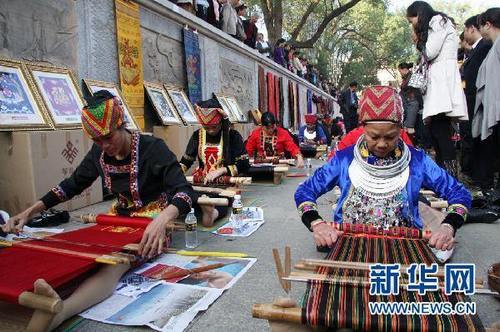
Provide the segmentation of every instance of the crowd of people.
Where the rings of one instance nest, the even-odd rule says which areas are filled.
[[[435,11],[427,2],[416,1],[407,9],[407,17],[413,28],[413,40],[420,55],[419,63],[426,67],[427,83],[425,92],[411,85],[412,63],[401,63],[398,68],[402,77],[401,92],[405,107],[405,127],[419,145],[427,149],[433,148],[437,163],[453,175],[462,177],[486,194],[490,193],[495,186],[495,174],[498,170],[500,141],[498,131],[498,123],[500,116],[499,97],[491,91],[498,91],[498,76],[491,76],[500,71],[500,44],[498,37],[500,22],[500,8],[492,8],[479,15],[472,16],[466,20],[463,27],[457,26],[452,18],[444,13]],[[457,45],[457,32],[463,28],[461,42]],[[456,133],[460,133],[459,149],[457,154]],[[462,57],[460,67],[456,63]]]
[[[169,0],[180,7],[202,19],[259,52],[261,54],[273,60],[280,65],[286,68],[295,74],[328,93],[331,93],[333,87],[332,83],[328,81],[315,65],[310,62],[305,56],[298,52],[294,46],[282,38],[278,39],[275,45],[270,45],[270,43],[264,39],[264,34],[258,31],[257,23],[260,18],[259,14],[253,13],[247,19],[247,6],[239,0]]]
[[[500,63],[500,42],[498,36],[500,24],[500,8],[492,8],[479,15],[474,15],[466,20],[463,27],[457,26],[452,18],[444,13],[436,11],[425,1],[416,1],[407,8],[407,17],[413,28],[413,41],[419,53],[416,64],[409,62],[400,62],[398,69],[401,76],[400,92],[404,107],[404,130],[416,145],[429,152],[434,153],[436,162],[454,176],[459,177],[476,189],[478,194],[488,195],[499,185],[495,181],[495,175],[499,170],[500,142],[498,126],[500,119],[499,77]],[[358,111],[357,82],[352,82],[348,88],[339,95],[339,102],[347,134],[358,126]],[[415,83],[422,75],[425,80],[425,88],[421,88]],[[463,30],[458,43],[457,33],[459,29]]]

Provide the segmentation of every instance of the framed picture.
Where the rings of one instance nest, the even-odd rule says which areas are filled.
[[[23,130],[48,129],[53,129],[42,101],[36,89],[32,91],[30,88],[33,84],[29,75],[26,75],[26,69],[21,62],[7,59],[0,59],[0,130],[8,131]]]
[[[81,113],[84,103],[80,89],[78,88],[73,74],[70,69],[60,67],[30,64],[26,64],[35,85],[44,102],[47,112],[50,116],[55,127],[68,129],[73,128],[81,128]]]
[[[185,123],[190,124],[199,124],[193,107],[182,88],[166,85],[164,85],[165,89],[167,92],[179,115]]]
[[[234,115],[227,101],[225,96],[217,94],[216,93],[216,97],[219,102],[221,105],[224,111],[227,115],[230,122],[233,123],[237,123],[238,121],[238,119],[235,114]]]
[[[108,91],[116,97],[121,101],[124,112],[124,116],[126,124],[126,128],[132,130],[140,131],[140,127],[136,122],[120,91],[116,85],[116,84],[108,82],[93,80],[83,79],[84,83],[91,95],[98,91],[103,90]]]
[[[231,96],[226,96],[225,98],[227,103],[233,114],[237,117],[238,121],[244,123],[248,122],[248,120],[247,116],[241,109],[235,97]]]
[[[150,101],[154,109],[158,115],[163,125],[176,124],[178,125],[182,123],[174,107],[162,85],[152,83],[144,82],[144,86]]]

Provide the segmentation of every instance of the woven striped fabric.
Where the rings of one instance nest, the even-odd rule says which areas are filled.
[[[369,295],[369,287],[345,284],[310,281],[306,290],[302,312],[302,320],[304,324],[315,326],[322,326],[334,329],[341,328],[348,328],[358,331],[461,331],[485,331],[478,316],[456,315],[439,316],[433,315],[414,316],[406,315],[380,316],[370,315],[368,302],[449,302],[453,304],[470,300],[466,295],[454,293],[448,297],[443,291],[428,292],[422,296],[415,292],[409,292],[403,286],[398,295],[381,296]],[[382,237],[363,237],[342,235],[328,256],[328,260],[374,263],[398,263],[403,264],[422,263],[431,264],[436,262],[436,258],[423,240],[415,239],[386,239]],[[368,280],[369,272],[360,270],[334,269],[326,267],[320,267],[317,273],[326,275],[330,278],[354,279],[362,276]],[[400,283],[407,282],[406,273],[401,273]]]

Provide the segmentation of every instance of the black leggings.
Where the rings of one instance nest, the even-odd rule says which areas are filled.
[[[444,167],[444,161],[450,161],[456,159],[456,150],[453,142],[451,138],[453,133],[453,129],[451,123],[451,119],[444,114],[442,113],[430,117],[430,122],[427,126],[432,146],[435,150],[436,154],[436,162],[439,166]]]

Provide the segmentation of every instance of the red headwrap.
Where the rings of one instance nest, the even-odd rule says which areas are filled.
[[[306,124],[316,124],[317,118],[318,117],[314,114],[307,114],[303,117],[305,117],[305,120]]]
[[[204,126],[211,125],[215,125],[219,123],[221,123],[222,120],[225,115],[224,111],[220,108],[203,108],[197,105],[195,105],[195,110],[199,123]]]
[[[374,121],[387,121],[399,124],[402,124],[403,120],[403,107],[401,98],[397,91],[393,88],[388,86],[374,86],[366,88],[363,92],[360,102],[359,113],[359,121],[363,123]]]

